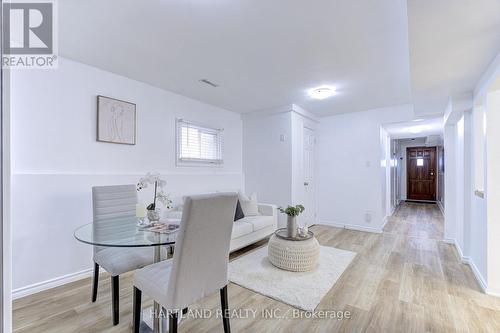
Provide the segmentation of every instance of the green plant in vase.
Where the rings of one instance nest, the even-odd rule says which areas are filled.
[[[287,215],[287,236],[293,238],[297,237],[297,222],[296,218],[302,213],[304,212],[305,208],[303,205],[299,204],[295,206],[289,206],[285,208],[280,207],[278,208],[280,212]]]

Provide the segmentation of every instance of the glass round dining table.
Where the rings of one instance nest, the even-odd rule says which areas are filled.
[[[137,218],[125,217],[127,218],[119,218],[82,225],[75,230],[74,235],[78,241],[91,245],[103,247],[143,247],[154,246],[158,248],[163,245],[174,245],[177,234],[177,230],[168,233],[152,231],[146,226],[139,226]],[[173,219],[169,219],[165,223],[178,224],[181,220]]]
[[[147,226],[139,226],[137,217],[125,217],[123,218],[118,218],[86,224],[79,227],[74,231],[74,237],[80,242],[91,245],[101,247],[122,247],[126,248],[139,247],[154,247],[154,256],[153,261],[156,263],[161,261],[161,250],[162,246],[168,246],[169,252],[173,252],[173,247],[178,233],[178,229],[170,231],[159,232],[150,230]],[[160,332],[160,316],[153,316],[151,325],[153,332]],[[175,219],[169,219],[164,223],[173,224],[179,224],[181,220]],[[154,301],[154,313],[160,313],[160,305]],[[141,324],[141,331],[146,331],[143,326]]]

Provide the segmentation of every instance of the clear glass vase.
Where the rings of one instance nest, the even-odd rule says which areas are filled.
[[[147,216],[150,222],[156,222],[160,220],[160,213],[159,209],[154,209],[156,210],[148,210],[147,212]]]

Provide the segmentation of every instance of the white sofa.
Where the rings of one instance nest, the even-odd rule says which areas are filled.
[[[277,210],[277,206],[270,204],[265,204],[259,203],[258,207],[260,215],[254,216],[246,216],[243,218],[234,222],[233,227],[230,248],[231,252],[235,251],[263,239],[271,235],[276,230],[278,225]],[[180,219],[182,214],[182,204],[174,210],[167,213],[164,217],[171,218],[175,218]]]
[[[237,250],[263,239],[274,233],[277,228],[278,223],[277,214],[277,206],[270,204],[264,204],[260,203],[258,206],[260,215],[254,216],[246,216],[243,218],[234,222],[230,246],[230,252]]]

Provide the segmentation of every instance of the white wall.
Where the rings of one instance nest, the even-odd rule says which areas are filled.
[[[444,182],[445,178],[444,151],[443,145],[439,145],[437,148],[437,165],[438,167],[436,172],[438,177],[437,182],[437,201],[443,214],[445,209],[445,186]]]
[[[455,216],[455,240],[462,251],[465,256],[465,243],[464,239],[465,227],[465,197],[464,193],[465,175],[464,165],[465,151],[465,144],[464,140],[465,130],[465,115],[463,115],[457,123],[455,127],[456,132],[455,147],[456,150],[455,155],[455,198],[455,208],[457,212]]]
[[[315,131],[317,122],[308,112],[295,105],[291,105],[280,109],[267,112],[248,113],[243,115],[243,166],[245,178],[246,189],[248,193],[256,192],[260,201],[272,203],[284,207],[297,204],[304,203],[304,183],[303,144],[304,138],[303,131],[305,126]],[[286,221],[284,216],[280,214],[279,219],[279,225],[284,226]],[[304,214],[298,217],[299,224],[303,223]],[[316,211],[316,207],[305,207],[311,210]],[[308,223],[313,224],[314,220]]]
[[[399,148],[397,140],[391,138],[390,145],[390,188],[391,212],[393,212],[397,206],[399,202],[399,188],[398,190],[399,185],[398,181],[399,179],[398,175],[399,165],[399,157],[398,159],[399,152]]]
[[[456,221],[456,147],[456,124],[449,124],[444,126],[445,167],[445,219],[444,238],[450,241],[454,241],[456,238],[456,229],[455,225]]]
[[[267,115],[255,114],[243,115],[243,140],[244,144],[243,155],[243,169],[245,177],[246,191],[250,194],[256,192],[260,202],[274,203],[279,206],[286,206],[291,204],[292,196],[292,170],[291,166],[292,156],[292,112],[287,112]],[[284,225],[284,220],[280,213],[280,224]]]
[[[500,255],[500,194],[500,147],[498,143],[500,142],[500,89],[489,92],[487,95],[486,110],[486,116],[487,120],[486,127],[486,140],[487,148],[486,159],[487,163],[486,167],[487,171],[486,196],[488,201],[487,208],[487,275],[488,291],[496,295],[500,296],[500,262],[498,258]]]
[[[463,182],[464,192],[464,203],[463,248],[456,242],[459,251],[463,252],[462,259],[470,265],[478,281],[483,289],[490,294],[500,295],[500,265],[496,259],[500,253],[498,221],[498,206],[499,196],[497,192],[499,182],[498,171],[500,163],[498,156],[498,134],[500,130],[500,121],[498,117],[500,108],[499,96],[490,94],[500,87],[500,52],[484,73],[474,89],[472,111],[466,111],[464,119],[464,178]],[[454,215],[460,210],[450,210],[446,206],[446,218],[445,229],[452,229],[457,221]],[[486,129],[482,128],[481,124],[474,121],[483,122],[482,118],[475,113],[485,112],[486,116]],[[445,187],[446,195],[455,195],[455,183],[451,189]],[[477,190],[484,191],[484,197],[474,194]],[[446,165],[446,173],[450,172],[450,166]],[[478,133],[472,132],[480,130],[484,133]],[[445,151],[450,148],[445,144]]]
[[[70,60],[61,59],[57,70],[29,70],[12,73],[11,84],[13,181],[12,186],[13,288],[20,289],[62,277],[78,277],[91,267],[91,247],[77,242],[72,235],[76,227],[92,221],[91,208],[91,185],[135,183],[140,176],[148,171],[159,171],[167,181],[168,190],[175,198],[185,194],[224,189],[237,189],[243,187],[242,166],[242,123],[240,115]],[[224,129],[224,167],[187,167],[179,168],[175,166],[175,117],[180,117]],[[137,103],[137,144],[133,146],[96,142],[96,98],[99,94]]]
[[[413,107],[406,105],[398,106],[345,114],[322,118],[318,127],[319,142],[318,147],[318,214],[320,223],[373,231],[381,231],[385,218],[382,189],[384,180],[381,163],[380,129],[382,124],[411,120],[413,116]]]
[[[466,235],[468,239],[470,249],[469,254],[471,266],[473,265],[475,271],[477,271],[478,277],[482,280],[481,284],[486,287],[487,269],[487,222],[486,199],[475,195],[474,191],[479,189],[474,182],[469,182],[469,187],[466,188],[466,193],[470,198],[470,207],[468,220],[470,221],[470,233]],[[476,172],[476,168],[482,167],[483,171],[483,178],[480,190],[485,191],[484,184],[486,184],[484,177],[486,177],[484,155],[486,148],[484,137],[484,129],[482,142],[476,142],[476,140],[481,141],[478,137],[473,135],[470,137],[471,143],[471,151],[467,158],[468,160],[472,161],[469,176],[472,180]],[[475,151],[477,149],[483,150],[482,156],[483,162],[478,164],[474,157],[476,156]],[[483,112],[483,109],[473,109],[472,112]],[[474,117],[470,118],[474,121]]]
[[[392,215],[393,209],[391,195],[391,143],[391,139],[388,132],[382,127],[380,129],[380,138],[381,160],[381,175],[382,181],[381,194],[382,200],[381,205],[381,209],[383,213],[384,218]]]

